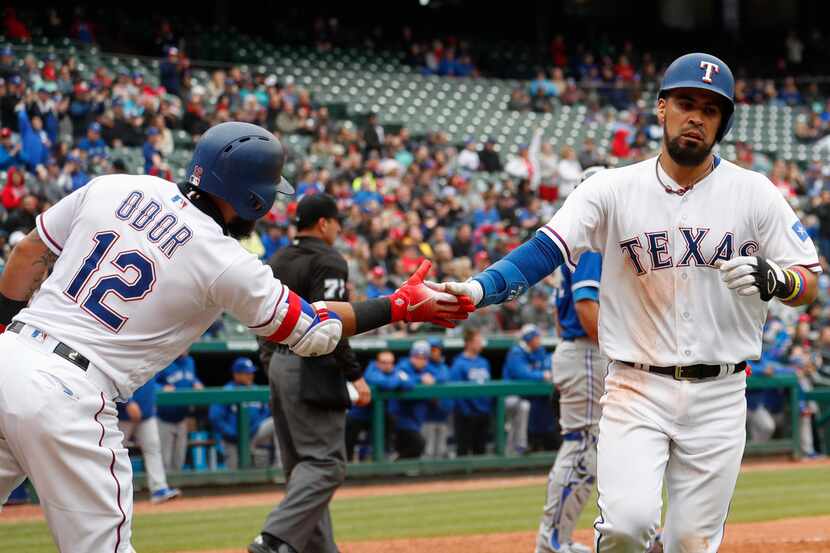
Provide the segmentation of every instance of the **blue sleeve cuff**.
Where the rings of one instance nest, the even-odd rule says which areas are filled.
[[[481,284],[484,294],[482,301],[478,305],[479,307],[511,300],[525,292],[528,288],[534,285],[553,272],[564,260],[560,251],[552,241],[542,234],[537,233],[534,237],[523,244],[473,278]]]
[[[599,301],[599,292],[597,288],[588,286],[579,288],[573,292],[573,298],[575,302],[583,300],[591,300],[597,302]]]

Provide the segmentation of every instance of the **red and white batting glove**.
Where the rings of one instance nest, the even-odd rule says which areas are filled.
[[[423,261],[413,275],[398,289],[390,297],[392,322],[404,321],[409,322],[427,322],[448,328],[454,328],[456,321],[467,319],[470,312],[474,311],[475,307],[470,298],[466,296],[437,291],[424,284],[424,279],[431,267],[431,262]]]

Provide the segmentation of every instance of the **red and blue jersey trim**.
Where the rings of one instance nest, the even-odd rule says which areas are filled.
[[[287,300],[288,302],[288,308],[282,321],[274,333],[267,337],[267,340],[274,342],[282,342],[292,333],[300,317],[301,312],[306,311],[305,306],[309,307],[313,314],[313,308],[299,296],[293,292],[289,291]]]

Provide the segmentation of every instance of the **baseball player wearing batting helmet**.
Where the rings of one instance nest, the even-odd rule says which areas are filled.
[[[292,192],[282,175],[284,150],[272,134],[252,124],[227,121],[208,130],[197,145],[185,182],[179,185],[151,176],[111,175],[97,177],[37,217],[35,229],[14,248],[0,280],[0,360],[0,505],[27,475],[34,482],[55,541],[62,552],[129,551],[132,508],[131,466],[118,429],[114,400],[122,400],[188,348],[226,310],[257,334],[285,345],[300,356],[329,354],[341,338],[398,320],[431,321],[448,326],[468,315],[469,299],[436,293],[422,284],[426,263],[394,294],[360,303],[320,302],[311,305],[280,283],[264,265],[233,238],[248,233],[254,221],[269,211],[278,192]]]
[[[602,171],[581,184],[534,237],[468,281],[430,285],[437,290],[469,295],[478,307],[512,299],[565,263],[573,270],[587,251],[602,253],[599,313],[599,345],[609,360],[597,447],[598,517],[595,524],[597,552],[644,552],[653,540],[660,521],[663,483],[668,489],[669,503],[662,539],[667,551],[715,553],[719,547],[745,444],[745,360],[760,358],[763,326],[771,299],[795,306],[814,300],[819,266],[816,249],[791,207],[766,177],[733,164],[711,153],[714,145],[728,133],[734,106],[734,79],[726,63],[710,54],[694,53],[677,58],[666,70],[656,109],[664,133],[659,156],[629,166]]]

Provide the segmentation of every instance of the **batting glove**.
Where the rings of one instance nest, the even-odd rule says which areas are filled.
[[[423,280],[431,267],[431,262],[423,261],[413,275],[397,290],[390,297],[392,322],[404,321],[409,322],[427,322],[448,328],[455,328],[455,321],[467,319],[469,313],[475,310],[474,304],[469,297],[465,295],[455,294],[451,291],[444,292],[436,290],[426,285]]]
[[[464,296],[469,297],[474,306],[479,304],[483,298],[484,292],[481,284],[477,281],[470,279],[464,282],[450,282],[438,283],[426,280],[425,284],[436,291],[449,293],[458,296]]]
[[[763,301],[768,301],[774,297],[785,298],[791,295],[794,289],[796,276],[790,271],[782,269],[779,265],[772,261],[759,256],[739,256],[719,265],[723,280],[729,289],[735,290],[739,296],[750,296],[758,294]]]

